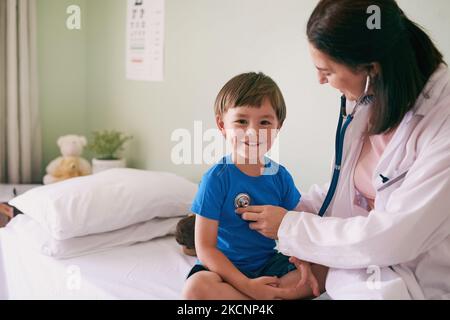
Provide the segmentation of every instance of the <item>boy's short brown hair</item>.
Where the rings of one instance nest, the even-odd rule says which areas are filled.
[[[265,98],[268,98],[276,114],[281,127],[286,117],[286,105],[281,91],[276,83],[268,76],[260,72],[261,73],[250,72],[252,73],[245,73],[232,78],[222,89],[217,96],[215,104],[215,112],[216,116],[221,116],[229,110],[227,109],[238,107],[260,107],[262,104]]]

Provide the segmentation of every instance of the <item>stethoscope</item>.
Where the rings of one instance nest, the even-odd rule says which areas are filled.
[[[371,102],[372,96],[368,95],[368,91],[370,84],[370,76],[367,77],[364,93],[357,99],[357,102],[351,114],[347,115],[346,109],[347,101],[345,95],[341,95],[341,101],[338,125],[336,130],[335,147],[335,162],[332,179],[327,194],[318,214],[321,218],[324,216],[336,192],[341,170],[343,154],[343,149],[346,131],[353,120],[356,112],[361,105],[365,105]],[[250,206],[251,199],[249,195],[245,193],[240,193],[235,198],[234,202],[235,208],[244,208]]]
[[[251,201],[251,199],[249,195],[245,193],[240,193],[235,197],[234,204],[235,208],[245,208],[249,206]]]
[[[347,129],[354,118],[356,112],[359,107],[366,104],[371,102],[372,96],[368,96],[368,91],[370,84],[370,76],[367,77],[364,93],[357,99],[357,102],[351,114],[347,116],[346,108],[347,104],[347,100],[344,94],[341,97],[341,102],[339,118],[338,124],[336,132],[335,145],[335,162],[332,179],[330,185],[328,192],[318,214],[321,218],[324,216],[336,192],[341,171],[342,160],[343,154],[343,149],[345,136]]]

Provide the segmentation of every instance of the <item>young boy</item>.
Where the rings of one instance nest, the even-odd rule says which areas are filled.
[[[288,258],[275,250],[276,244],[274,240],[267,238],[250,228],[248,223],[235,212],[237,208],[252,205],[275,205],[292,211],[299,204],[300,196],[291,176],[285,168],[264,156],[271,148],[275,138],[286,117],[286,107],[281,91],[272,79],[261,73],[246,73],[231,79],[220,92],[215,103],[216,124],[232,148],[232,153],[211,168],[203,177],[191,211],[196,214],[195,229],[195,248],[199,260],[189,274],[183,293],[185,299],[216,299],[220,300],[257,299],[297,299],[311,296],[311,289],[306,286],[298,286],[301,276],[294,264],[290,263]]]

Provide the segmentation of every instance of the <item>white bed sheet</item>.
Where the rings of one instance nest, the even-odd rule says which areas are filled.
[[[182,254],[180,247],[172,236],[153,240],[148,242],[125,247],[114,248],[107,251],[65,260],[59,260],[43,255],[36,250],[22,243],[20,237],[13,229],[8,227],[0,230],[0,299],[63,299],[108,300],[123,299],[176,300],[181,299],[181,292],[187,274],[197,259]],[[329,300],[329,296],[325,293],[318,300]],[[81,281],[77,281],[77,272],[79,272]]]
[[[188,272],[195,262],[195,258],[184,255],[180,247],[172,236],[153,240],[148,242],[125,247],[118,247],[105,252],[64,260],[57,260],[43,255],[34,249],[22,244],[21,238],[13,228],[0,229],[0,298],[17,299],[128,299],[155,299],[174,300],[181,299],[181,292]]]

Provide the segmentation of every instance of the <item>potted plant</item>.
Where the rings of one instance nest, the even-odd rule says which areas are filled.
[[[126,167],[126,160],[120,157],[119,153],[122,151],[125,143],[133,137],[129,136],[126,136],[122,133],[114,130],[109,131],[105,130],[103,131],[97,131],[93,132],[93,141],[89,144],[88,149],[92,151],[95,155],[92,161],[93,172],[94,174],[102,171],[114,168],[122,168]]]

